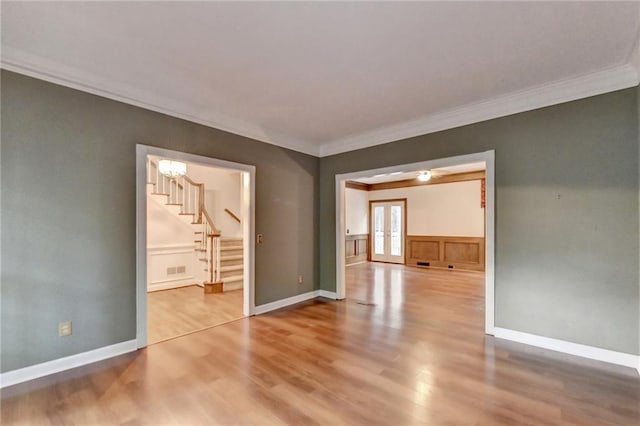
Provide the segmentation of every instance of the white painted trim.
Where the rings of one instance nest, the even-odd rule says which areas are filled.
[[[255,307],[254,312],[255,315],[259,315],[268,312],[279,309],[298,303],[308,300],[313,299],[319,296],[319,290],[316,290],[309,292],[290,297],[276,301],[261,305]]]
[[[634,39],[634,43],[627,56],[626,62],[630,64],[635,70],[638,75],[640,75],[640,26],[636,32]]]
[[[139,349],[147,346],[147,289],[148,285],[147,274],[147,263],[148,259],[147,240],[147,204],[148,200],[147,187],[147,178],[146,174],[148,147],[141,145],[136,145],[136,342]]]
[[[176,252],[186,252],[194,249],[198,246],[193,243],[183,243],[179,244],[159,244],[146,246],[149,252],[167,252],[171,253]]]
[[[320,157],[332,155],[387,143],[501,117],[614,91],[637,86],[639,81],[637,70],[631,64],[624,64],[619,66],[584,75],[553,82],[474,103],[428,115],[419,119],[332,141],[320,146]]]
[[[335,175],[336,185],[336,292],[337,299],[344,299],[346,294],[345,277],[345,223],[346,219],[345,206],[345,181],[383,174],[411,170],[423,170],[484,161],[486,166],[486,190],[485,194],[486,200],[485,215],[486,225],[485,248],[485,333],[490,335],[494,334],[494,321],[495,257],[495,154],[493,150],[483,152],[407,164],[403,164],[376,169],[340,174]]]
[[[137,88],[116,83],[14,48],[3,47],[0,68],[150,110],[307,154],[322,157],[350,151],[435,132],[562,103],[636,86],[639,82],[638,67],[639,55],[632,54],[627,58],[628,63],[584,75],[576,76],[548,83],[428,115],[418,119],[327,142],[319,145],[274,132],[244,121],[218,114],[206,114],[174,99],[161,98],[157,94],[143,93]]]
[[[152,248],[148,248],[148,252],[149,256],[163,256],[175,254],[192,254],[193,252],[193,248],[187,249],[180,248],[176,249]]]
[[[252,315],[255,305],[255,242],[253,237],[255,233],[255,166],[233,162],[144,145],[137,143],[136,148],[136,311],[136,339],[138,348],[145,347],[147,343],[147,269],[148,249],[146,245],[147,207],[146,159],[148,155],[171,158],[203,165],[236,170],[242,172],[243,190],[242,217],[250,218],[244,222],[243,235],[244,250],[247,254],[244,258],[243,272],[244,278],[244,291],[243,312],[245,316]]]
[[[495,206],[495,151],[492,150],[485,153],[485,334],[494,335],[495,319]]]
[[[17,49],[3,46],[0,68],[56,84],[142,108],[246,137],[300,152],[316,156],[320,153],[317,146],[304,141],[282,135],[253,124],[217,113],[213,114],[205,114],[200,110],[174,99],[161,98],[156,94],[141,91],[137,88],[104,79],[92,74],[73,69],[61,64],[22,51]]]
[[[202,286],[204,285],[199,282],[192,276],[182,278],[157,281],[151,283],[147,290],[148,293],[152,293],[158,291],[193,286],[195,285]]]
[[[241,208],[243,243],[243,253],[248,253],[248,256],[244,256],[243,287],[245,294],[243,306],[243,312],[245,316],[253,315],[255,308],[255,234],[256,236],[255,224],[256,176],[255,167],[252,166],[251,169],[242,173],[242,204]]]
[[[346,244],[345,240],[346,236],[346,184],[347,178],[342,175],[336,175],[336,237],[336,291],[337,299],[342,300],[346,298],[346,261],[345,257],[346,251]],[[375,174],[371,174],[367,176],[372,176]]]
[[[321,290],[323,289],[319,290],[318,291],[318,296],[334,300],[336,300],[338,299],[337,294],[336,292],[332,292],[325,290]]]
[[[136,340],[127,341],[107,346],[81,353],[61,358],[3,373],[0,376],[0,388],[6,387],[38,378],[103,360],[134,351],[137,349]]]
[[[633,368],[637,370],[640,365],[640,356],[600,348],[537,335],[527,333],[503,328],[495,326],[494,330],[496,338],[504,339],[554,351],[568,354],[590,359]]]

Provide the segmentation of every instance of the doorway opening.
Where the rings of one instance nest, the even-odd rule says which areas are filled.
[[[137,144],[136,160],[137,250],[137,343],[139,348],[165,340],[194,332],[253,314],[255,308],[254,295],[254,246],[252,237],[255,227],[254,199],[255,189],[255,167],[247,165]]]
[[[399,298],[412,296],[402,294],[403,282],[433,279],[446,292],[446,281],[449,277],[459,282],[461,287],[474,293],[473,303],[483,307],[473,315],[486,334],[494,334],[494,253],[495,181],[494,150],[479,153],[336,175],[336,295],[339,300],[347,297],[347,278],[360,277],[371,282],[366,294],[361,287],[357,293],[383,297],[386,291],[390,302],[397,305]],[[433,193],[442,192],[459,180],[458,191],[473,191],[475,216],[471,220],[462,219],[464,225],[474,224],[473,229],[446,233],[446,223],[439,228],[445,231],[417,232],[418,222],[427,217],[432,230],[440,218],[447,222],[452,214],[445,211],[438,216],[435,207],[441,204],[429,198],[430,204],[416,197],[415,193],[430,187]],[[356,212],[369,215],[365,220],[354,220],[351,214],[347,219],[346,197],[347,191],[370,194],[357,196],[362,204],[362,198],[369,200],[369,208],[355,207]],[[406,199],[401,189],[414,194]],[[457,194],[449,196],[449,201],[457,199]],[[357,266],[349,266],[347,275],[347,264],[355,262]],[[362,254],[362,247],[368,247],[368,251]],[[471,236],[462,236],[457,232],[467,233]],[[467,214],[466,209],[461,207],[460,212]],[[484,325],[478,317],[484,316]],[[396,218],[392,218],[394,205]],[[387,262],[404,264],[395,266]]]

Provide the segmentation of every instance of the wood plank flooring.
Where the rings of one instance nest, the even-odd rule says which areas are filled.
[[[511,424],[640,425],[640,380],[634,371],[507,342],[483,335],[482,274],[471,272],[420,270],[403,266],[367,263],[347,268],[347,300],[340,302],[318,299],[260,316],[240,320],[157,344],[141,351],[6,389],[2,396],[2,424],[189,424],[320,425],[494,425]]]
[[[152,292],[147,294],[148,344],[152,344],[189,333],[235,320],[243,317],[243,290],[238,290],[215,294],[204,294],[203,288],[195,285],[175,289]]]

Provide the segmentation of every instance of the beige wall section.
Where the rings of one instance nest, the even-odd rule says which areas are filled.
[[[346,188],[345,195],[346,233],[348,235],[368,234],[368,192],[356,189]]]
[[[181,220],[165,206],[162,205],[155,199],[151,195],[147,195],[147,247],[154,247],[158,246],[194,244],[193,230],[185,223]]]
[[[204,269],[197,261],[197,255],[194,250],[195,246],[194,229],[182,220],[167,206],[162,204],[163,198],[147,194],[147,287],[149,291],[172,288],[188,284],[194,284],[202,282],[205,277]],[[184,270],[180,269],[170,272],[168,268],[178,268],[184,266]]]
[[[216,227],[221,231],[223,237],[242,237],[242,225],[225,212],[225,208],[228,209],[238,216],[241,214],[241,185],[240,172],[236,171],[218,168],[202,166],[189,163],[188,168],[187,175],[196,182],[205,184],[205,205],[214,222]]]
[[[419,186],[368,192],[370,200],[378,200],[398,198],[407,198],[407,235],[453,236],[484,237],[484,210],[481,206],[481,180]]]

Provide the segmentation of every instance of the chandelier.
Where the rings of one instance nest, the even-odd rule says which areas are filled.
[[[175,178],[180,177],[185,175],[187,170],[186,164],[182,162],[170,160],[160,160],[158,164],[158,168],[160,173],[166,176],[171,178]]]

